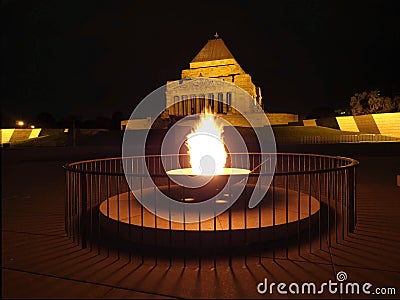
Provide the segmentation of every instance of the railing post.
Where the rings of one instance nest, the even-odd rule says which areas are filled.
[[[348,202],[349,208],[348,206],[349,212],[349,232],[353,233],[354,231],[356,220],[356,207],[355,209],[356,202],[355,204],[356,198],[356,190],[355,183],[356,185],[355,176],[355,167],[353,167],[349,169],[349,204]]]
[[[87,189],[86,174],[81,173],[80,175],[81,191],[81,210],[80,219],[81,217],[80,223],[80,227],[81,237],[82,241],[81,248],[84,249],[87,247],[87,234],[86,230],[87,224]]]
[[[69,213],[69,199],[70,187],[69,176],[69,172],[66,168],[64,174],[65,174],[66,190],[65,188],[64,210],[64,229],[68,237],[70,234],[68,225],[70,221],[69,218],[70,218]]]

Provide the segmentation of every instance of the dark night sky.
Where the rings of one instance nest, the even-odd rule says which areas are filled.
[[[179,79],[181,69],[188,68],[189,63],[212,35],[217,31],[246,72],[251,74],[255,84],[262,87],[263,98],[268,111],[306,113],[315,107],[328,106],[335,108],[347,105],[355,92],[378,87],[389,96],[392,89],[399,92],[400,14],[400,1],[271,1],[260,7],[260,2],[242,1],[165,1],[161,2],[143,1],[32,1],[10,0],[2,2],[3,49],[2,108],[3,117],[26,118],[46,110],[58,118],[74,114],[84,119],[99,116],[110,117],[114,111],[124,111],[127,116],[143,97],[169,80]]]

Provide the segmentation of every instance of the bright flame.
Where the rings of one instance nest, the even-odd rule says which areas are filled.
[[[187,137],[186,145],[188,146],[190,157],[190,162],[192,169],[192,173],[198,175],[207,175],[224,174],[224,168],[226,161],[227,154],[222,139],[222,135],[223,131],[222,127],[216,124],[214,115],[207,112],[201,114],[200,121],[198,127],[190,134]]]

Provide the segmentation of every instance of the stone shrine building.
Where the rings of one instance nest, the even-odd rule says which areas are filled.
[[[254,104],[258,103],[262,108],[262,99],[260,87],[255,86],[250,75],[245,72],[233,56],[222,39],[216,34],[214,39],[209,40],[206,44],[190,63],[189,68],[182,70],[180,82],[194,78],[208,78],[217,79],[232,83],[244,90],[254,99]],[[179,89],[177,81],[167,82],[166,97],[166,112],[171,116],[186,116],[204,112],[205,108],[215,114],[225,115],[224,118],[231,122],[241,117],[239,116],[234,117],[236,111],[231,107],[232,103],[235,106],[240,104],[234,102],[241,99],[235,99],[233,92],[226,90],[226,87],[220,90],[216,86],[214,90],[209,90],[199,94],[194,94],[192,90]]]
[[[187,116],[203,113],[206,109],[224,119],[234,126],[242,126],[247,127],[251,125],[234,107],[250,116],[252,120],[260,126],[265,126],[265,118],[261,118],[259,114],[250,114],[254,111],[257,104],[264,109],[261,93],[261,89],[254,84],[250,75],[245,72],[236,60],[222,39],[216,33],[213,39],[210,39],[190,63],[189,68],[181,71],[181,79],[167,82],[165,93],[165,110],[160,117],[163,120],[175,120]],[[298,115],[287,113],[265,113],[271,125],[283,125],[298,122]],[[133,130],[138,129],[150,128],[153,120],[149,117],[143,116],[145,119],[139,119],[125,120],[121,121],[121,129]],[[196,83],[190,84],[195,81],[193,79],[207,78],[214,79],[211,83],[196,87]],[[243,101],[244,93],[247,100]]]

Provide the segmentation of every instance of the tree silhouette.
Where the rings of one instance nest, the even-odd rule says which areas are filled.
[[[350,104],[351,110],[353,115],[358,115],[378,113],[386,113],[400,111],[400,101],[395,98],[393,100],[389,97],[381,96],[379,91],[374,90],[369,92],[356,93],[355,95],[351,97]]]

